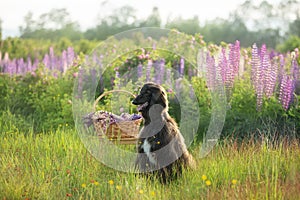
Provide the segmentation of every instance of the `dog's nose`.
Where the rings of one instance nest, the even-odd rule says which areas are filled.
[[[131,103],[135,105],[137,105],[136,99],[134,99],[134,101],[133,99]]]

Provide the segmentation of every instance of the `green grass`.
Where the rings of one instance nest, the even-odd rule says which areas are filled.
[[[300,145],[295,141],[289,144],[282,142],[275,147],[270,147],[267,143],[259,144],[252,142],[239,144],[233,141],[228,141],[219,145],[205,158],[198,158],[200,147],[193,147],[192,152],[197,161],[197,168],[193,171],[185,171],[182,178],[167,185],[161,185],[157,180],[151,181],[133,174],[119,172],[109,168],[97,161],[85,148],[74,130],[64,129],[58,131],[37,135],[25,134],[16,132],[10,133],[1,133],[0,138],[0,199],[297,199],[300,191]],[[231,183],[236,179],[236,184]]]

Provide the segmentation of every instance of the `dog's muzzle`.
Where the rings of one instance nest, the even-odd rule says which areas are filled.
[[[144,108],[148,106],[149,103],[147,102],[143,103],[145,104],[138,105],[137,109],[139,112],[143,110]]]

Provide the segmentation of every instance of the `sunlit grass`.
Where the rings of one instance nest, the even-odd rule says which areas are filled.
[[[275,148],[266,143],[259,144],[252,142],[238,144],[233,141],[228,141],[221,145],[215,147],[213,151],[206,157],[202,159],[198,158],[200,147],[193,147],[192,153],[197,159],[197,168],[193,171],[185,171],[183,177],[167,185],[162,185],[156,180],[148,180],[129,173],[122,173],[109,168],[97,161],[85,148],[74,130],[66,129],[44,134],[36,135],[17,133],[3,133],[0,137],[0,199],[111,199],[297,199],[300,189],[300,151],[299,144],[295,141],[289,144],[282,142]]]

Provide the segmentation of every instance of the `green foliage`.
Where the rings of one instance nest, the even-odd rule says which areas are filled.
[[[29,12],[24,18],[24,26],[20,26],[21,38],[42,39],[47,39],[53,41],[57,40],[63,37],[66,37],[73,41],[73,40],[77,40],[82,39],[83,35],[79,29],[79,25],[75,22],[73,22],[69,19],[69,15],[68,11],[64,8],[60,9],[53,9],[46,13],[41,14],[37,20],[33,19],[33,13]]]
[[[32,60],[37,59],[42,60],[44,55],[49,52],[49,48],[52,47],[55,49],[55,54],[61,53],[61,52],[69,47],[73,47],[76,53],[80,54],[81,53],[88,54],[98,45],[99,41],[91,41],[84,39],[77,40],[72,42],[69,38],[64,37],[60,37],[57,41],[53,42],[48,39],[30,39],[12,38],[8,38],[0,42],[1,51],[3,60],[4,53],[8,53],[11,59],[16,58],[23,58],[27,60],[29,56]]]
[[[43,71],[41,67],[40,70],[35,76],[28,74],[24,77],[17,77],[11,78],[4,75],[0,75],[0,82],[1,94],[0,101],[3,102],[0,113],[4,115],[8,113],[8,116],[12,115],[16,117],[16,124],[17,128],[23,131],[29,131],[28,127],[33,127],[34,132],[40,132],[58,128],[59,126],[68,125],[73,126],[72,107],[71,99],[72,99],[73,79],[71,75],[64,76],[57,79],[51,76],[43,75]]]
[[[300,128],[299,123],[299,116],[297,116],[299,112],[299,106],[295,106],[287,112],[284,111],[282,107],[277,98],[273,95],[270,99],[264,98],[262,108],[259,112],[256,109],[256,98],[254,90],[249,83],[249,80],[244,80],[240,79],[235,81],[229,108],[227,111],[225,124],[222,136],[226,137],[232,134],[241,139],[254,137],[257,138],[261,137],[261,135],[272,138],[280,138],[285,136],[294,137],[294,136],[299,137],[299,132]]]
[[[293,51],[297,48],[300,48],[300,37],[295,35],[291,35],[286,41],[277,47],[281,52],[288,52]]]
[[[198,100],[199,106],[199,110],[200,114],[199,119],[199,128],[197,134],[197,139],[198,141],[202,141],[204,135],[208,128],[209,123],[211,115],[211,95],[207,88],[205,80],[204,80],[201,78],[197,77],[193,77],[191,81],[192,85],[192,86],[194,89],[195,94]]]

